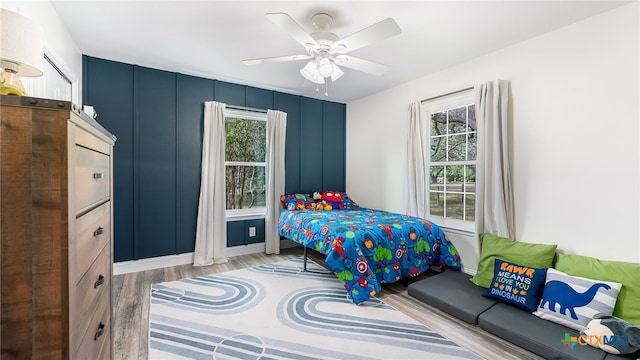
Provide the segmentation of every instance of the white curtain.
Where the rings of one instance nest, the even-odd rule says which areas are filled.
[[[266,205],[265,228],[265,254],[280,254],[280,238],[278,230],[278,221],[281,204],[280,197],[285,192],[285,150],[286,128],[287,114],[283,112],[274,110],[267,110],[267,140],[266,163]]]
[[[476,234],[490,233],[499,236],[514,239],[515,234],[514,213],[514,205],[510,164],[511,113],[510,90],[510,82],[505,80],[495,80],[475,87],[476,99],[477,139],[476,194]]]
[[[425,150],[426,143],[421,118],[421,107],[420,102],[414,102],[409,104],[408,119],[409,123],[407,155],[407,173],[405,187],[405,194],[406,214],[412,216],[424,218],[427,214],[426,209],[427,198],[426,200],[427,185],[425,166],[427,160]]]
[[[200,193],[197,221],[196,238],[194,257],[194,266],[202,266],[227,262],[226,251],[226,208],[225,201],[226,197],[225,186],[225,143],[226,139],[225,126],[225,104],[217,102],[205,102],[204,117],[204,127],[202,157],[202,167]]]

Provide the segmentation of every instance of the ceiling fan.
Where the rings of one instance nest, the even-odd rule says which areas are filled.
[[[243,60],[243,64],[254,65],[262,63],[307,60],[311,60],[299,71],[306,79],[316,84],[325,84],[329,77],[333,83],[345,73],[337,65],[371,74],[381,75],[389,68],[385,65],[348,55],[347,53],[401,33],[401,29],[392,18],[388,18],[372,25],[342,39],[327,30],[333,21],[333,17],[326,13],[317,13],[312,16],[312,23],[317,30],[316,32],[309,34],[295,21],[287,13],[267,13],[267,18],[285,31],[306,49],[306,54],[276,57]]]

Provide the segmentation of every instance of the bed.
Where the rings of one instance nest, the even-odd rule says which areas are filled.
[[[348,295],[357,304],[362,303],[380,291],[382,283],[391,283],[420,275],[432,266],[457,270],[461,270],[461,262],[455,247],[436,224],[424,219],[378,210],[360,207],[351,201],[341,204],[335,204],[332,210],[316,210],[313,200],[296,201],[294,206],[288,206],[280,212],[278,228],[281,236],[324,254],[326,263],[344,285]],[[343,193],[343,198],[349,199],[347,195]]]

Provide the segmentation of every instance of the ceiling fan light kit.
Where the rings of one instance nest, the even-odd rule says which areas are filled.
[[[326,82],[325,78],[331,78],[331,81],[334,82],[340,78],[344,73],[332,60],[325,58],[317,62],[314,60],[309,61],[300,71],[301,75],[306,79],[316,84],[323,84]]]
[[[323,77],[330,77],[333,71],[332,62],[327,58],[321,58],[317,65],[318,73]]]
[[[314,60],[310,60],[300,71],[300,72],[304,78],[314,83],[318,84],[322,84],[325,82],[323,77],[319,74],[317,67],[317,66]]]
[[[387,66],[345,54],[351,51],[399,34],[401,30],[397,24],[392,18],[388,18],[342,39],[327,30],[333,21],[332,15],[325,13],[316,13],[311,17],[312,24],[319,31],[309,34],[286,13],[271,13],[266,15],[268,19],[287,32],[294,39],[304,47],[308,54],[269,58],[242,60],[247,65],[254,65],[266,62],[279,62],[311,59],[300,71],[301,75],[306,79],[316,84],[327,84],[329,77],[333,83],[340,78],[344,73],[338,65],[371,74],[381,75],[387,70]]]
[[[332,69],[331,78],[332,82],[334,82],[340,78],[344,73],[335,63],[333,64],[332,65]]]

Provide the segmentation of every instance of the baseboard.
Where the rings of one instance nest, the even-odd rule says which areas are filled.
[[[135,272],[182,265],[193,264],[194,253],[190,252],[182,254],[163,256],[129,261],[117,262],[113,264],[113,275],[118,275]],[[248,245],[229,247],[227,249],[227,257],[232,257],[257,253],[265,251],[265,243],[257,243]],[[281,240],[280,247],[282,249],[298,246],[299,245],[289,240],[285,239]]]
[[[464,268],[464,265],[462,271],[463,272],[469,275],[474,276],[476,275],[477,271],[476,271],[472,269],[468,269]]]

